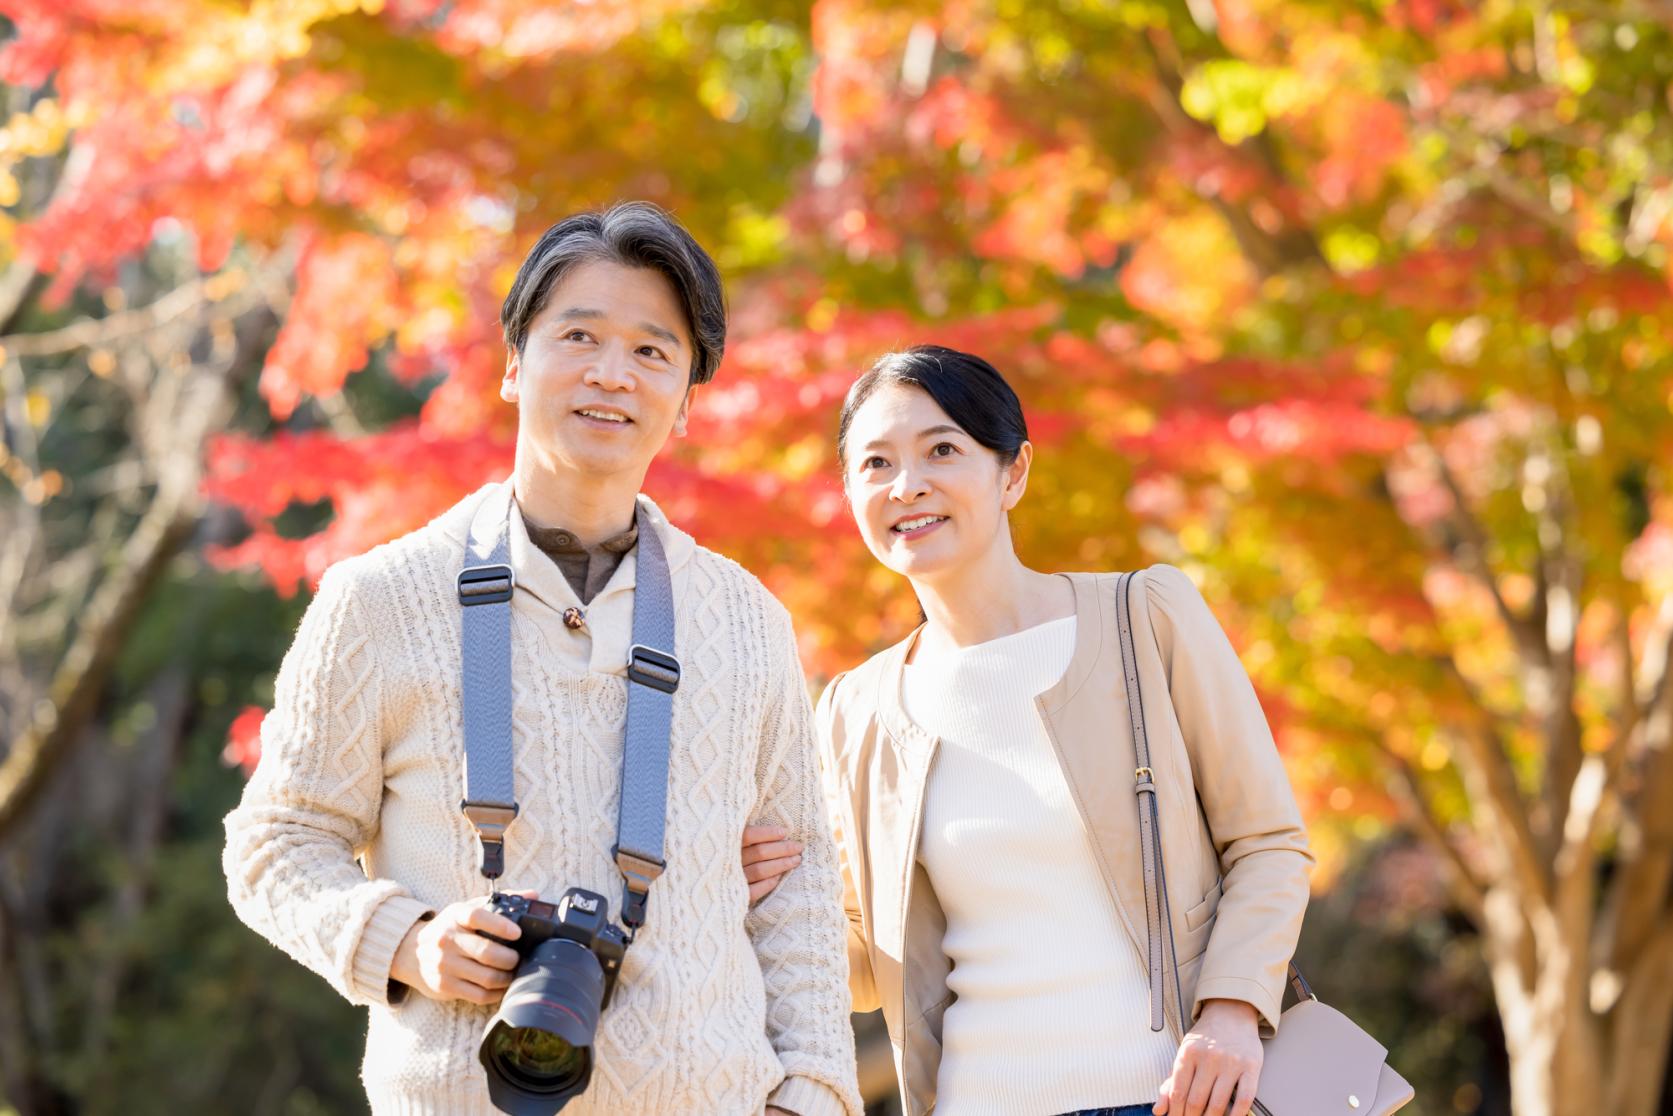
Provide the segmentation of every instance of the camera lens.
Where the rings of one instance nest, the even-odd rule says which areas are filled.
[[[509,1075],[526,1087],[541,1089],[560,1088],[572,1082],[587,1067],[587,1056],[585,1050],[554,1034],[533,1028],[517,1028],[501,1025],[490,1034],[491,1055]]]
[[[573,940],[554,938],[541,943],[524,959],[483,1037],[478,1058],[486,1068],[490,1098],[498,1109],[514,1116],[549,1116],[586,1089],[591,1076],[593,1043],[605,987],[604,971],[592,951]]]

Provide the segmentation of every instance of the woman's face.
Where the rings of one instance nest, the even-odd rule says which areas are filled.
[[[854,414],[848,430],[844,482],[859,529],[873,555],[889,569],[915,579],[931,579],[974,563],[998,545],[1010,546],[1006,514],[1019,501],[1025,486],[1031,447],[1027,446],[1011,466],[1002,466],[998,456],[961,429],[924,390],[909,386],[886,384],[869,397]]]

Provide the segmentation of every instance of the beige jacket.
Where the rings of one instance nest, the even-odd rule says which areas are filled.
[[[1227,638],[1188,577],[1172,566],[1156,565],[1132,580],[1133,622],[1183,994],[1193,1022],[1207,998],[1236,999],[1256,1007],[1264,1034],[1276,1027],[1286,973],[1307,904],[1310,853],[1290,785],[1257,698]],[[827,801],[842,866],[849,930],[850,984],[856,1011],[882,1009],[892,1042],[907,1116],[924,1116],[934,1108],[943,1014],[953,997],[946,986],[950,965],[941,948],[947,921],[918,855],[924,791],[939,742],[906,718],[900,695],[902,673],[917,634],[832,681],[819,703],[818,720]],[[1076,603],[1076,646],[1066,675],[1035,699],[1103,874],[1142,966],[1146,956],[1146,918],[1134,782],[1135,763],[1116,633],[1117,574],[1069,574]],[[1186,1029],[1170,996],[1166,1016],[1176,1039]],[[1050,949],[1049,926],[1041,925],[1040,949]]]

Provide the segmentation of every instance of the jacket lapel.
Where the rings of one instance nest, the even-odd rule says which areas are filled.
[[[1133,778],[1136,762],[1124,689],[1121,685],[1113,578],[1104,592],[1093,575],[1069,574],[1076,601],[1076,647],[1070,669],[1060,681],[1035,699],[1101,870],[1122,921],[1142,959],[1146,956],[1144,892]]]

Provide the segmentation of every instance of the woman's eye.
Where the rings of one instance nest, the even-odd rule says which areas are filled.
[[[942,442],[933,447],[931,455],[944,457],[949,456],[957,452],[957,448],[952,443]]]
[[[864,469],[882,468],[887,466],[887,461],[880,456],[874,455],[863,462],[861,467]]]

